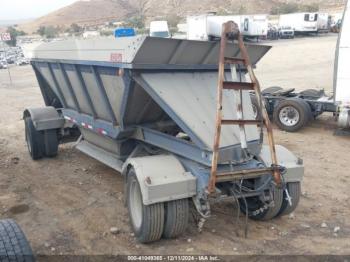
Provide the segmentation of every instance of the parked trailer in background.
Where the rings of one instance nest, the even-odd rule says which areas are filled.
[[[313,119],[325,112],[329,112],[338,117],[338,126],[343,129],[350,129],[350,77],[349,73],[350,63],[350,19],[349,6],[347,3],[343,16],[343,26],[339,35],[338,40],[335,57],[334,82],[333,86],[334,94],[331,98],[325,94],[323,90],[315,90],[311,89],[300,92],[295,92],[295,89],[291,89],[285,90],[279,87],[270,87],[263,91],[269,115],[273,118],[275,123],[283,130],[291,132],[297,131],[306,125]],[[253,96],[253,102],[257,103]]]
[[[250,15],[248,16],[242,16],[241,19],[242,27],[241,29],[243,33],[246,37],[255,38],[265,38],[267,37],[268,27],[268,19],[267,15]]]
[[[139,36],[126,38],[91,40],[78,40],[44,44],[37,48],[32,63],[46,106],[41,108],[29,108],[24,111],[25,135],[30,155],[34,159],[56,156],[58,152],[58,144],[76,140],[77,149],[121,173],[125,182],[125,194],[131,225],[137,239],[144,244],[162,238],[174,238],[185,232],[189,216],[189,202],[192,201],[198,215],[205,219],[211,215],[210,204],[223,200],[231,199],[238,203],[242,212],[254,220],[266,220],[289,214],[297,207],[300,195],[300,186],[303,175],[303,162],[283,147],[277,146],[278,167],[272,165],[269,147],[263,144],[262,130],[254,124],[245,127],[248,149],[242,149],[240,139],[240,128],[236,126],[223,126],[219,151],[216,193],[212,195],[207,190],[210,178],[216,122],[219,42],[194,41]],[[233,91],[224,90],[223,114],[226,119],[238,119],[237,100]],[[269,46],[247,45],[251,62],[254,66],[270,50]],[[236,66],[234,75],[227,67],[227,81],[245,82],[246,69],[242,66]],[[243,91],[244,119],[255,119],[248,91]],[[272,172],[277,168],[284,171],[284,188],[275,187]],[[226,57],[241,57],[240,50],[236,44],[230,43],[227,48]]]
[[[339,103],[340,111],[338,123],[341,128],[350,128],[350,73],[349,75],[350,62],[350,9],[349,2],[347,2],[342,21],[342,25],[341,27],[337,45],[336,53],[334,79],[334,92],[335,102]]]
[[[152,21],[150,24],[150,35],[151,37],[155,37],[170,38],[171,36],[171,35],[167,21]]]
[[[331,18],[329,14],[327,13],[318,13],[317,25],[317,29],[318,33],[328,33],[330,29],[331,22]]]
[[[268,30],[268,22],[267,15],[260,15],[238,16],[239,15],[218,16],[211,14],[203,14],[205,15],[191,16],[187,17],[187,38],[190,40],[200,40],[205,41],[215,39],[221,37],[222,25],[224,23],[231,21],[235,22],[238,26],[241,32],[245,38],[266,38]]]
[[[295,32],[295,34],[300,34],[317,33],[318,27],[317,28],[318,20],[318,14],[316,13],[294,13],[292,14],[285,14],[280,16],[279,23],[279,27],[284,27],[289,26],[293,28]]]

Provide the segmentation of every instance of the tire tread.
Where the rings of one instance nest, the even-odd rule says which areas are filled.
[[[166,213],[165,219],[165,223],[163,235],[164,238],[175,238],[184,233],[188,225],[189,211],[188,199],[182,199],[178,200],[172,201],[166,203],[165,207]]]
[[[33,262],[35,261],[32,250],[24,234],[17,224],[13,220],[8,219],[0,221],[0,255],[1,261],[29,262]]]
[[[290,195],[292,199],[292,205],[291,207],[286,199],[286,196],[284,192],[283,196],[283,202],[280,210],[277,216],[283,216],[291,214],[293,212],[294,212],[298,205],[300,200],[301,190],[301,183],[299,182],[291,182],[286,184]]]

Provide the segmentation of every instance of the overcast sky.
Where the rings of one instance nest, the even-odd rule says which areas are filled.
[[[14,20],[32,18],[40,17],[41,16],[77,1],[78,0],[0,0],[0,20]]]

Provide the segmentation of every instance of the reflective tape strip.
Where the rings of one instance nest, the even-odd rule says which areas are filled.
[[[109,134],[103,129],[100,128],[97,130],[100,134],[107,135]]]
[[[93,126],[91,125],[85,124],[87,123],[82,122],[81,125],[85,128],[93,130]]]
[[[88,129],[92,130],[94,129],[92,125],[87,124],[83,122],[81,122],[81,126]],[[107,136],[108,134],[109,133],[105,130],[101,128],[100,128],[96,130],[98,131],[97,132],[103,135]],[[77,124],[77,121],[76,120],[71,118],[72,117],[64,116],[65,119],[69,121]]]

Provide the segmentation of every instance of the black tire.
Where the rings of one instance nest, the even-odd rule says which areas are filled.
[[[8,219],[4,220],[0,220],[0,261],[3,262],[7,261],[22,262],[34,262],[35,260],[32,250],[23,232],[20,228],[15,221]]]
[[[57,130],[55,129],[41,131],[37,131],[34,126],[32,119],[29,117],[25,117],[25,137],[29,152],[33,160],[37,160],[46,157],[54,157],[57,155],[59,142],[58,137]]]
[[[252,96],[251,94],[250,98],[251,97],[252,106],[253,106],[254,117],[257,121],[259,118],[259,107],[258,98],[257,100],[256,96]]]
[[[274,205],[272,206],[266,206],[266,204],[261,201],[258,196],[254,197],[246,198],[246,202],[242,199],[239,199],[241,213],[245,214],[248,209],[248,217],[253,220],[261,221],[265,221],[270,220],[277,216],[281,209],[283,201],[283,190],[275,187],[273,187],[272,192],[273,199]],[[246,203],[247,201],[247,208],[246,207]],[[258,211],[258,213],[255,212]]]
[[[292,206],[290,206],[285,193],[284,191],[283,196],[283,200],[280,211],[279,212],[277,216],[283,216],[291,214],[293,212],[294,212],[298,205],[300,200],[301,190],[301,183],[299,182],[289,182],[291,183],[287,183],[287,188],[290,196],[292,200]]]
[[[267,88],[262,91],[263,96],[264,95],[268,94],[272,94],[278,91],[280,91],[284,89],[278,86],[273,86],[268,88]]]
[[[127,191],[127,205],[129,213],[130,223],[135,236],[139,242],[144,243],[148,243],[156,241],[160,239],[163,233],[164,223],[164,203],[158,203],[150,205],[144,205],[142,201],[142,196],[140,186],[135,173],[134,169],[131,169],[128,174]]]
[[[44,138],[45,152],[45,156],[48,157],[53,157],[57,156],[58,150],[58,146],[59,144],[57,130],[55,129],[51,129],[53,130],[45,130],[44,133]]]
[[[254,95],[250,95],[251,100],[253,108],[254,116],[256,120],[260,120],[261,119],[263,115],[262,114],[264,113],[260,112],[260,116],[258,111],[259,105],[259,103],[257,97]],[[263,96],[262,98],[265,102],[266,107],[269,107],[268,106],[266,99]],[[268,108],[266,108],[268,115],[269,113],[269,112]]]
[[[312,114],[311,109],[307,102],[300,99],[294,98],[290,98],[292,99],[281,100],[274,110],[273,119],[275,124],[281,129],[288,132],[295,132],[299,130],[305,126],[312,118]],[[292,115],[287,118],[283,122],[280,118],[280,114],[282,110],[287,108],[292,109]],[[288,121],[290,121],[290,125],[286,125]],[[298,114],[294,114],[297,112]],[[295,116],[299,115],[299,117]]]
[[[164,228],[163,237],[168,239],[175,238],[183,234],[185,231],[188,225],[189,213],[189,203],[188,199],[182,199],[180,200],[171,201],[166,203],[165,204],[165,221]]]
[[[44,137],[42,132],[36,130],[33,123],[31,118],[30,117],[26,117],[24,121],[25,121],[25,138],[30,156],[33,160],[37,160],[43,158],[44,156],[45,148],[44,141]]]

